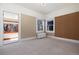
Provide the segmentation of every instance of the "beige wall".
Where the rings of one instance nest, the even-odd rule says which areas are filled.
[[[54,33],[48,33],[47,31],[47,36],[54,36]]]
[[[21,24],[21,38],[27,38],[36,36],[36,18],[31,16],[25,15],[22,14],[21,17],[22,15]]]

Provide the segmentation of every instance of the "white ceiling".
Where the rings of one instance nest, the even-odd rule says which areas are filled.
[[[72,4],[74,3],[46,3],[46,5],[45,6],[41,6],[42,3],[18,3],[18,5],[20,5],[26,8],[28,8],[37,12],[39,12],[43,14],[47,14],[51,12],[59,9],[64,8],[68,6],[76,4],[77,3]]]

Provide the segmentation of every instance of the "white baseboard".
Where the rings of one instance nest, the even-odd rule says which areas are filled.
[[[18,41],[30,40],[35,39],[37,38],[35,37],[30,37],[28,38],[23,38]]]
[[[71,39],[64,38],[53,36],[47,36],[50,38],[62,40],[74,43],[79,43],[79,41],[74,39],[75,40]]]

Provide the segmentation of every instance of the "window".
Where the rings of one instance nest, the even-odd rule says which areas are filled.
[[[49,31],[53,31],[53,20],[51,21],[47,21],[47,30]]]
[[[41,32],[44,31],[44,20],[41,20],[37,19],[36,24],[36,28],[37,32]]]
[[[39,20],[37,22],[38,27],[38,31],[44,30],[43,29],[43,27],[42,22],[43,21]]]
[[[55,28],[54,24],[54,21],[52,20],[46,20],[46,32],[54,32],[54,26]]]

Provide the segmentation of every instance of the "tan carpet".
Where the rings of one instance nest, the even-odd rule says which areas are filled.
[[[79,43],[74,43],[66,41],[60,40],[53,38],[55,39],[48,38],[44,38],[46,39],[40,39],[30,40],[26,40],[11,44],[6,45],[2,47],[0,47],[0,54],[3,55],[65,55],[63,54],[68,55],[75,54],[79,54]]]

